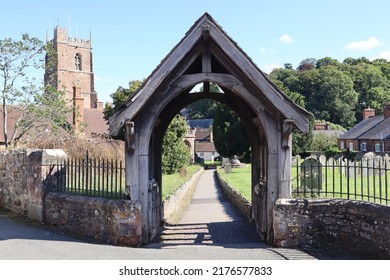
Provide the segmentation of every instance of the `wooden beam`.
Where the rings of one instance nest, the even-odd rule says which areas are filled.
[[[211,59],[210,42],[210,34],[209,25],[203,25],[202,32],[203,43],[202,46],[203,46],[202,51],[202,72],[205,73],[211,73],[212,71]]]
[[[221,64],[229,60],[234,62],[239,71],[249,78],[250,80],[260,91],[286,118],[294,119],[294,123],[297,127],[297,128],[303,132],[308,132],[310,113],[297,106],[290,100],[273,86],[255,65],[247,56],[225,33],[221,32],[219,27],[210,25],[210,38],[220,47],[220,53],[224,53],[228,60],[220,60]],[[217,48],[213,47],[213,53],[219,49]],[[240,74],[236,72],[231,74]]]

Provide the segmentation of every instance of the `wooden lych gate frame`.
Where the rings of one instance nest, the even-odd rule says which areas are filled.
[[[291,158],[291,133],[294,126],[303,132],[308,132],[310,114],[295,104],[272,83],[269,79],[222,29],[212,17],[206,13],[200,17],[185,35],[147,79],[139,91],[126,102],[110,119],[110,134],[115,137],[124,133],[126,141],[126,186],[131,199],[141,202],[143,216],[142,220],[143,242],[148,244],[155,235],[161,216],[161,153],[164,134],[173,117],[185,106],[201,99],[208,98],[225,104],[239,116],[245,126],[252,147],[252,218],[256,224],[257,230],[262,240],[268,243],[273,244],[273,204],[279,197],[290,197]],[[210,92],[210,83],[217,84],[224,93]],[[199,93],[191,93],[194,86],[203,83],[204,91]],[[157,197],[157,202],[152,200]]]

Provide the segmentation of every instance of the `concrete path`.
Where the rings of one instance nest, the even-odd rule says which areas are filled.
[[[244,216],[240,214],[230,202],[226,200],[218,187],[214,174],[214,170],[205,170],[199,179],[193,195],[191,203],[180,221],[177,225],[167,225],[162,232],[159,242],[165,244],[196,244],[213,244],[218,245],[225,244],[248,244],[253,243],[254,247],[265,246],[261,242],[255,230],[254,224],[250,224]]]

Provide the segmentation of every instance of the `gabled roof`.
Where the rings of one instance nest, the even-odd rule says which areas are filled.
[[[128,100],[119,109],[109,120],[110,126],[110,134],[114,136],[119,134],[124,125],[125,121],[133,119],[140,111],[160,86],[164,85],[164,83],[171,83],[174,78],[169,75],[179,68],[180,63],[184,61],[188,54],[195,50],[199,42],[203,40],[205,35],[203,31],[207,27],[209,39],[217,46],[214,50],[220,55],[234,64],[234,69],[244,76],[256,89],[262,93],[261,96],[265,101],[287,119],[291,119],[297,128],[304,132],[308,132],[310,113],[295,104],[272,83],[267,76],[258,68],[244,51],[227,35],[213,18],[207,12],[199,18],[185,35],[185,36],[171,51],[161,62],[144,83],[137,93]],[[214,60],[215,65],[220,66],[224,64]]]
[[[389,139],[390,137],[390,118],[383,119],[383,117],[382,116],[382,121],[377,124],[365,133],[360,136],[359,139],[376,140]]]
[[[196,144],[196,152],[217,152],[217,151],[213,142],[201,142]]]
[[[374,126],[381,122],[383,120],[383,116],[378,116],[374,117],[371,117],[360,122],[353,127],[338,138],[343,139],[356,139],[360,137],[361,135],[365,133]]]
[[[358,139],[365,140],[377,140],[390,138],[390,118],[384,118],[384,116],[374,116],[376,117],[371,117],[362,121],[349,130],[345,133],[339,137],[339,139],[350,140]]]

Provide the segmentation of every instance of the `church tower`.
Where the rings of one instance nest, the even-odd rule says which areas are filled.
[[[45,78],[45,84],[50,84],[59,90],[63,90],[65,93],[65,97],[69,104],[72,104],[74,97],[74,87],[76,83],[81,91],[79,99],[83,101],[82,105],[84,109],[94,109],[103,110],[103,106],[102,102],[99,102],[94,85],[94,79],[92,53],[92,41],[90,36],[89,40],[68,37],[67,30],[57,26],[54,31],[54,37],[52,41],[54,50],[54,63],[52,67],[46,67]]]

